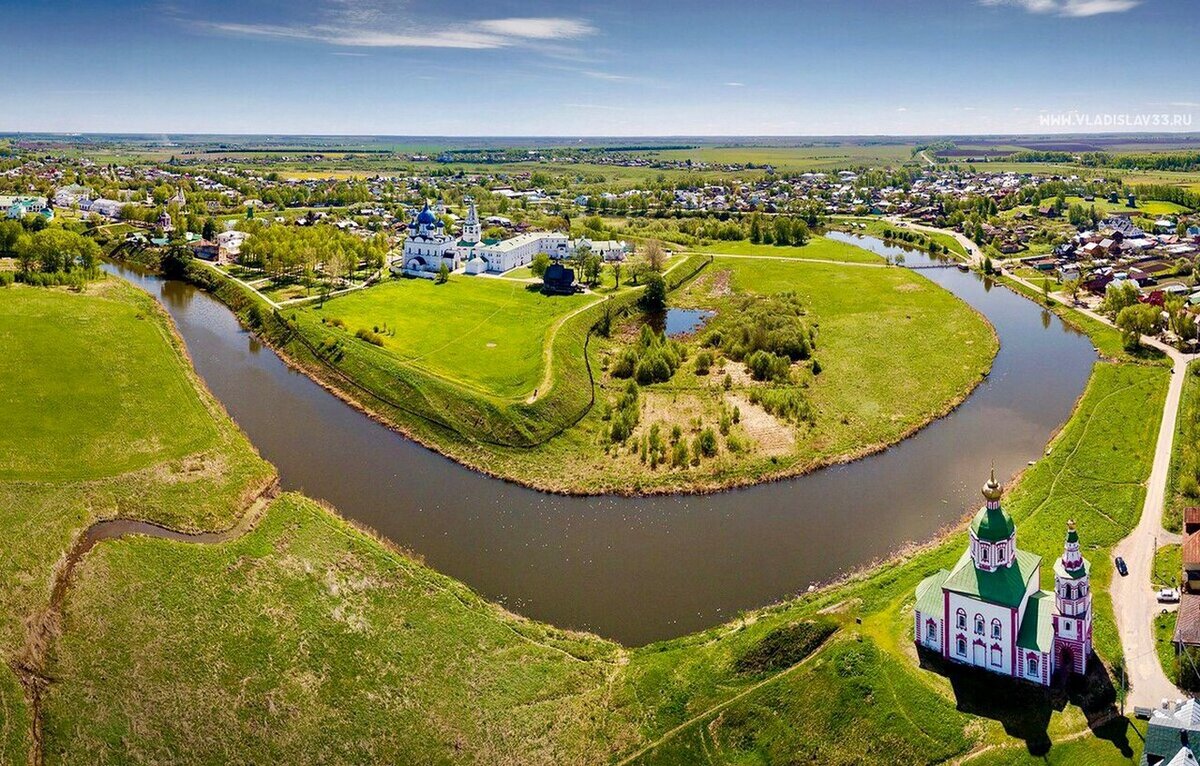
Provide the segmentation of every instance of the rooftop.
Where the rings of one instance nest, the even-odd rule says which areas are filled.
[[[1010,607],[1019,606],[1030,582],[1039,573],[1041,556],[1017,549],[1012,566],[1003,566],[992,573],[975,568],[968,549],[960,559],[945,581],[944,587],[948,590],[977,598],[992,603]]]

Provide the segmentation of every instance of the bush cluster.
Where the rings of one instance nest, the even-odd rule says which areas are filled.
[[[633,378],[640,384],[664,382],[671,378],[682,362],[686,360],[686,348],[677,341],[667,339],[663,333],[656,333],[647,326],[643,326],[642,330],[635,344],[623,350],[612,365],[611,374],[614,378]]]
[[[806,422],[811,424],[816,419],[810,402],[802,390],[796,387],[782,387],[780,388],[755,388],[750,391],[750,398],[751,402],[760,406],[769,413],[782,420],[798,424]]]
[[[816,346],[816,331],[806,320],[806,312],[800,300],[794,293],[789,292],[763,297],[742,297],[736,300],[732,311],[723,312],[716,325],[705,337],[704,345],[711,348],[719,348],[729,360],[742,361],[756,352],[762,351],[793,361],[809,358]]]
[[[609,431],[610,441],[618,443],[626,441],[632,434],[638,423],[639,417],[639,392],[637,384],[632,381],[628,381],[625,388],[613,406],[609,418],[611,422]]]

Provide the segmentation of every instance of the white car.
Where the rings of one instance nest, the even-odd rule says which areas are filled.
[[[1173,588],[1162,588],[1157,593],[1157,601],[1161,603],[1177,603],[1180,599],[1180,594],[1178,590]]]

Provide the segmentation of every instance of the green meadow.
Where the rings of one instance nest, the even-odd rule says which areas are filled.
[[[883,264],[883,259],[872,252],[822,237],[814,237],[805,245],[800,247],[779,245],[755,244],[745,240],[740,241],[718,242],[698,246],[693,250],[704,253],[769,257],[776,258],[792,258],[806,260],[829,260],[852,263]]]
[[[377,334],[384,348],[400,362],[481,389],[491,395],[503,397],[528,396],[537,386],[543,372],[545,350],[558,319],[599,299],[587,295],[545,296],[539,286],[480,276],[456,275],[442,285],[423,279],[390,280],[376,286],[339,297],[308,310],[321,319],[342,321],[349,336],[363,330]]]
[[[251,501],[273,481],[274,470],[260,458],[195,376],[164,312],[151,297],[117,280],[102,280],[78,294],[56,289],[13,286],[0,291],[0,378],[5,381],[0,442],[5,470],[0,473],[0,534],[17,544],[5,546],[0,564],[0,651],[7,661],[0,673],[0,763],[22,762],[29,743],[28,709],[13,668],[44,674],[46,641],[54,635],[57,621],[49,611],[53,575],[80,532],[99,519],[121,517],[143,519],[190,531],[231,528]]]

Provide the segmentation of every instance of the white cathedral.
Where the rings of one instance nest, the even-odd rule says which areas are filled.
[[[427,203],[408,226],[401,262],[392,267],[394,271],[413,276],[433,278],[444,264],[452,273],[462,266],[467,274],[501,273],[530,264],[537,254],[544,253],[555,259],[565,258],[582,246],[608,260],[623,259],[629,248],[624,241],[593,241],[583,238],[572,243],[567,235],[557,232],[528,232],[503,240],[482,240],[482,229],[474,201],[468,198],[468,211],[459,237],[456,241],[446,230],[444,223],[434,214]]]
[[[1068,521],[1063,555],[1054,563],[1054,592],[1040,589],[1041,556],[1017,548],[1015,524],[1000,504],[1001,490],[993,474],[982,490],[986,502],[970,523],[970,546],[951,571],[941,570],[922,581],[917,588],[914,622],[916,644],[949,660],[1048,686],[1057,670],[1085,675],[1092,648],[1092,596],[1089,584],[1090,563],[1082,557],[1074,522]]]

